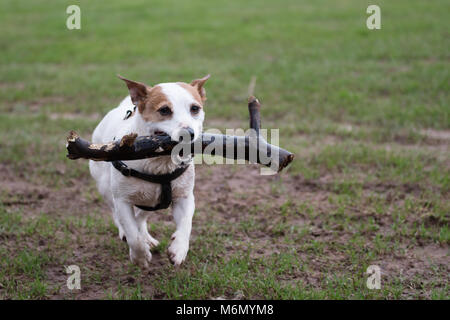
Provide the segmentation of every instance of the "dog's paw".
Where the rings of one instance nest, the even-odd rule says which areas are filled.
[[[145,240],[148,244],[150,248],[153,248],[158,246],[159,245],[159,241],[154,238],[149,234],[147,233],[146,237],[145,235]]]
[[[172,236],[172,242],[169,248],[168,249],[168,255],[171,262],[173,264],[176,266],[180,265],[185,259],[186,258],[189,247],[189,240],[175,232]]]
[[[132,262],[140,267],[145,270],[149,270],[150,266],[150,263],[152,259],[152,254],[151,254],[149,245],[146,242],[138,247],[133,249],[130,246],[130,259]]]

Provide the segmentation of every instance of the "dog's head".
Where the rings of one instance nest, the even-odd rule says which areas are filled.
[[[180,141],[182,135],[189,134],[192,141],[196,139],[201,135],[204,117],[203,104],[206,99],[206,93],[203,86],[210,76],[208,75],[200,79],[193,80],[190,84],[181,82],[171,83],[162,83],[151,87],[143,83],[132,81],[119,76],[119,78],[126,82],[133,103],[137,108],[138,117],[143,120],[144,130],[149,135],[167,134],[175,141]]]

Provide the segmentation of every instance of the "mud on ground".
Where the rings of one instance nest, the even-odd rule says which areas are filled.
[[[196,166],[196,206],[190,252],[185,264],[176,270],[171,266],[166,255],[169,237],[174,228],[169,212],[156,213],[150,217],[151,234],[162,243],[153,253],[152,269],[146,275],[130,264],[126,245],[119,240],[107,207],[96,193],[94,183],[87,174],[78,179],[71,179],[64,188],[46,187],[29,181],[6,165],[1,166],[3,220],[1,233],[3,274],[0,284],[0,295],[4,298],[16,298],[15,287],[39,298],[132,298],[138,286],[139,297],[156,298],[173,298],[173,292],[165,287],[178,276],[193,276],[198,266],[218,268],[237,257],[245,257],[250,265],[254,262],[252,278],[265,282],[265,273],[260,270],[268,263],[277,271],[274,279],[283,285],[263,293],[250,286],[236,291],[234,286],[212,287],[200,294],[199,298],[267,298],[284,298],[286,288],[301,286],[314,298],[314,293],[327,288],[327,298],[334,298],[333,292],[347,292],[345,298],[358,298],[361,294],[351,294],[352,287],[365,291],[365,297],[377,297],[363,287],[367,277],[364,272],[369,264],[381,266],[382,282],[387,288],[376,293],[386,298],[431,298],[437,287],[447,291],[449,269],[448,244],[421,234],[415,226],[423,225],[434,230],[449,223],[430,213],[432,204],[420,201],[424,190],[420,184],[384,183],[361,183],[345,194],[335,184],[336,176],[326,176],[316,179],[306,179],[300,175],[261,176],[258,166]],[[74,292],[67,289],[65,267],[70,264],[80,265],[83,274],[82,289]],[[422,205],[408,214],[400,214],[408,201],[416,201]],[[36,280],[44,282],[45,294],[41,296],[33,291]]]

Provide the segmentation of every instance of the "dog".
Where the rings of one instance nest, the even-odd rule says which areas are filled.
[[[125,161],[117,166],[111,162],[89,161],[90,173],[96,181],[98,190],[111,209],[114,222],[119,231],[119,238],[127,242],[131,261],[147,270],[152,257],[150,250],[160,243],[150,235],[147,228],[147,220],[151,212],[145,208],[157,209],[166,191],[170,193],[172,213],[176,226],[176,231],[172,234],[168,254],[170,261],[176,266],[180,265],[187,256],[195,206],[194,193],[193,194],[195,175],[193,159],[187,161],[180,176],[169,182],[169,191],[162,184],[145,181],[133,176],[125,176],[121,169],[125,167],[145,175],[169,175],[179,169],[179,165],[169,155],[149,159]],[[125,134],[134,133],[141,135],[157,135],[166,134],[173,140],[178,142],[183,133],[188,132],[192,140],[198,139],[202,132],[205,113],[203,109],[206,98],[205,83],[210,75],[188,82],[161,83],[152,87],[140,82],[133,81],[119,76],[127,85],[129,94],[119,105],[105,116],[94,130],[92,137],[93,143],[107,143],[114,140],[120,140]]]

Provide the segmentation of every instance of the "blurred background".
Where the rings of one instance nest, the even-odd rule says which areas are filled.
[[[281,299],[322,298],[448,298],[449,188],[449,24],[449,1],[328,1],[161,1],[42,1],[3,0],[0,5],[0,257],[0,298],[270,298]],[[293,164],[280,176],[260,177],[256,166],[198,166],[196,188],[197,207],[190,252],[184,266],[175,272],[164,255],[173,226],[168,212],[150,220],[152,235],[162,242],[154,253],[154,271],[146,276],[129,263],[127,247],[119,241],[107,209],[97,193],[86,162],[66,160],[65,137],[72,128],[87,139],[99,121],[129,93],[116,74],[152,85],[162,82],[190,81],[208,74],[205,128],[248,128],[248,113],[246,102],[251,78],[256,79],[254,93],[262,103],[262,127],[280,129],[280,145],[296,154]],[[82,291],[69,291],[65,286],[66,276],[63,265],[79,264],[83,276]],[[382,269],[382,290],[367,289],[365,270],[374,263]],[[367,6],[376,3],[381,9],[381,30],[369,30],[366,26]],[[81,30],[68,30],[66,7],[76,3],[81,9]]]

